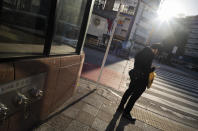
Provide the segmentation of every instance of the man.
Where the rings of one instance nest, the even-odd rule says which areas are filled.
[[[155,69],[155,67],[150,67],[152,66],[152,62],[154,58],[154,55],[156,55],[158,51],[159,45],[160,44],[154,44],[150,47],[146,47],[142,50],[136,54],[135,59],[134,68],[132,74],[130,74],[131,80],[129,87],[125,92],[123,96],[119,106],[117,110],[119,111],[123,111],[123,117],[124,117],[133,122],[134,121],[137,119],[133,118],[132,117],[130,114],[130,110],[131,111],[135,103],[145,90],[148,83],[148,81],[149,73],[154,71]],[[128,100],[128,103],[127,102],[125,109],[124,106],[127,101]],[[129,101],[128,99],[129,97],[130,97]]]

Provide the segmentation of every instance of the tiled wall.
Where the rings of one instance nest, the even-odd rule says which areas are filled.
[[[7,82],[24,78],[30,76],[45,72],[47,73],[46,78],[44,89],[44,95],[42,99],[38,101],[31,105],[31,114],[28,119],[24,119],[24,115],[23,111],[20,111],[12,116],[11,116],[4,122],[0,126],[0,131],[19,131],[26,130],[31,127],[36,123],[47,118],[49,114],[56,110],[60,106],[72,96],[75,91],[76,85],[81,73],[82,67],[84,60],[84,55],[74,55],[70,56],[55,57],[47,58],[33,59],[27,60],[23,60],[11,63],[4,63],[0,64],[0,85]]]

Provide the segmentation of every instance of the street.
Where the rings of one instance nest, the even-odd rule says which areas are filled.
[[[169,119],[182,124],[188,126],[195,128],[198,128],[198,99],[197,101],[198,93],[198,81],[192,78],[191,74],[186,73],[174,68],[154,62],[154,65],[161,65],[161,68],[156,69],[157,76],[153,83],[152,87],[146,90],[138,101],[135,105],[144,109],[148,110],[161,116],[165,119]],[[111,87],[110,83],[108,86],[114,90],[118,91],[120,96],[122,96],[123,92],[127,89],[130,81],[130,79],[128,75],[128,71],[133,68],[133,59],[129,60],[125,60],[111,55],[110,54],[107,60],[107,64],[105,67],[106,70],[110,70],[120,75],[115,81],[119,81],[116,87],[114,82]],[[93,49],[85,48],[85,55],[86,53],[85,63],[94,64],[98,67],[102,62],[102,52]],[[107,85],[110,81],[108,78],[112,76],[112,74],[104,73],[102,76],[103,79],[107,78],[106,82],[101,80],[101,84]],[[92,77],[86,77],[86,78],[94,81],[97,78],[94,79],[92,74]],[[84,74],[85,72],[88,70],[84,70]],[[82,75],[83,78],[83,72]],[[97,75],[94,76],[97,77]]]
[[[198,0],[80,0],[0,0],[0,131],[198,131],[198,7]]]

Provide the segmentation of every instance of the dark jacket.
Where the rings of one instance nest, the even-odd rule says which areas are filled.
[[[137,78],[139,82],[145,86],[148,84],[148,80],[149,74],[150,72],[154,71],[155,68],[153,67],[152,69],[151,65],[152,67],[152,62],[154,58],[154,54],[151,49],[152,48],[147,47],[145,48],[136,54],[135,58],[134,69],[134,79],[136,76],[136,80]]]

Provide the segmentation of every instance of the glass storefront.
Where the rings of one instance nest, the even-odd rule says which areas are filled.
[[[87,2],[87,0],[60,0],[59,3],[56,13],[57,16],[56,21],[55,29],[55,33],[52,46],[51,49],[51,54],[65,54],[75,52],[75,48],[76,49],[80,31],[83,18],[85,9]]]
[[[0,58],[27,56],[38,55],[42,55],[43,53],[45,40],[45,36],[47,27],[49,11],[50,11],[50,0],[2,0],[1,6],[0,9]]]
[[[85,14],[87,8],[87,4],[92,2],[92,0],[60,0],[56,2],[52,0],[1,0],[0,3],[0,59],[3,58],[24,57],[29,56],[58,55],[74,53],[78,52],[77,48],[81,47],[78,43],[81,29],[86,25],[82,25],[84,16],[90,14]],[[51,30],[53,35],[48,35]],[[55,2],[58,5],[54,5]],[[90,6],[87,10],[90,10]],[[49,50],[51,51],[46,51],[46,49]],[[79,43],[82,45],[82,42]]]

